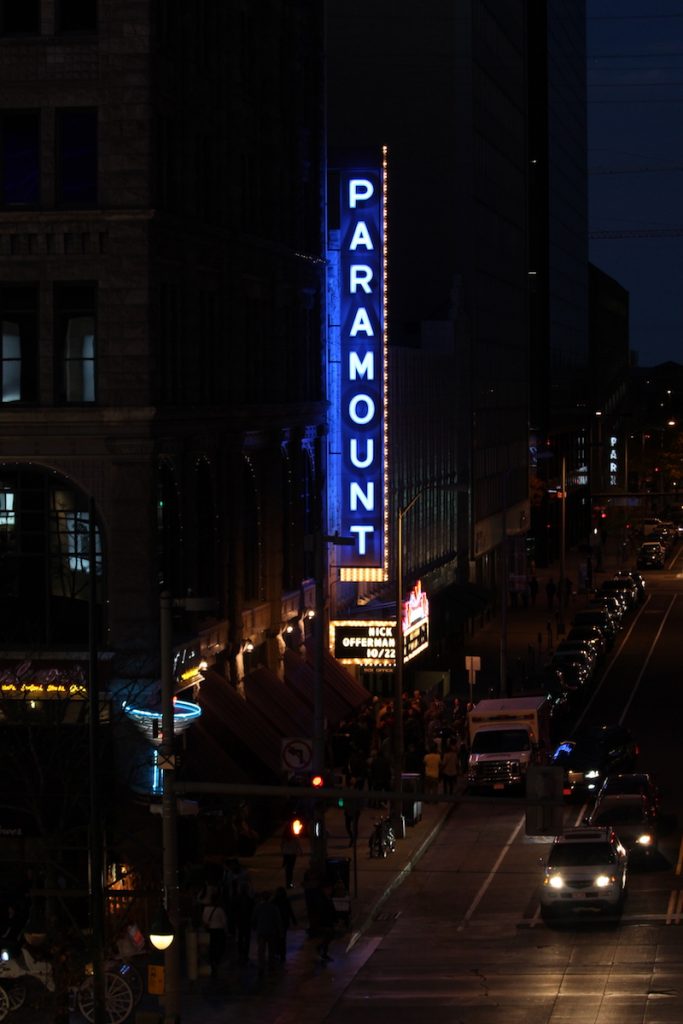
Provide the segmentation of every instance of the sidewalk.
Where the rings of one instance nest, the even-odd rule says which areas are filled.
[[[406,838],[397,842],[396,852],[385,860],[368,857],[368,837],[377,817],[384,812],[367,808],[362,812],[356,849],[350,848],[342,811],[337,808],[327,809],[326,816],[328,858],[350,858],[351,919],[347,929],[341,922],[330,948],[334,960],[329,964],[321,964],[316,951],[317,939],[308,937],[305,902],[301,881],[309,860],[307,852],[296,860],[294,889],[288,891],[298,924],[288,931],[288,954],[286,964],[277,966],[260,980],[255,961],[255,941],[252,937],[252,960],[246,967],[237,964],[233,940],[229,940],[227,954],[218,979],[214,981],[202,974],[195,982],[182,981],[181,1024],[211,1024],[287,1022],[316,1022],[322,1020],[380,940],[367,938],[366,933],[381,910],[382,903],[403,880],[433,841],[454,804],[423,804],[422,820],[406,829]],[[273,891],[284,883],[279,834],[262,843],[253,857],[240,857],[240,862],[249,870],[255,892]],[[158,1002],[146,996],[138,1009],[136,1024],[158,1024]]]
[[[507,607],[507,667],[513,693],[529,688],[535,676],[550,658],[563,634],[558,637],[558,600],[556,595],[552,610],[548,606],[545,586],[551,577],[557,586],[559,578],[559,565],[555,563],[537,572],[539,587],[535,605]],[[481,668],[473,688],[473,701],[500,694],[501,636],[501,618],[499,611],[465,643],[465,655],[480,656]],[[593,593],[580,589],[581,564],[586,558],[574,549],[567,552],[565,560],[565,575],[572,583],[572,594],[564,609],[564,633],[568,632],[575,613],[589,603]],[[600,569],[593,569],[593,588],[599,587],[602,580],[610,578],[618,569],[629,567],[631,563],[620,561],[616,543],[605,548]],[[469,700],[469,689],[465,673],[455,685],[459,699]]]
[[[372,936],[381,928],[381,907],[386,898],[404,880],[437,835],[453,804],[423,804],[422,820],[406,829],[406,838],[397,841],[396,852],[385,860],[368,858],[368,838],[375,820],[382,812],[367,808],[362,811],[357,846],[350,849],[342,810],[335,807],[327,809],[328,858],[350,858],[351,919],[347,929],[341,924],[331,948],[333,963],[321,965],[316,951],[317,939],[308,937],[305,901],[301,882],[309,860],[307,852],[296,861],[294,889],[288,891],[298,925],[289,930],[287,962],[259,980],[255,961],[239,967],[232,939],[219,978],[213,982],[205,973],[193,982],[182,980],[181,1024],[295,1024],[313,1024],[324,1019],[338,998],[381,939]],[[538,573],[539,589],[536,604],[507,609],[507,663],[514,691],[530,684],[533,672],[544,666],[557,642],[557,598],[554,609],[549,609],[544,585],[551,576],[558,583],[559,569],[554,564]],[[481,668],[473,692],[474,701],[499,693],[501,622],[499,613],[488,621],[467,643],[465,653],[481,657]],[[249,870],[255,892],[272,891],[284,884],[279,833],[260,845],[254,857],[240,857],[240,862]],[[564,614],[566,631],[576,610],[588,604],[591,594],[577,591],[581,556],[573,550],[565,559],[565,574],[573,583],[573,592]],[[158,1024],[159,1014],[157,999],[147,996],[137,1011],[137,1024]],[[605,551],[601,571],[594,571],[593,587],[620,567],[617,556]],[[468,684],[456,681],[455,690],[460,698],[469,699]],[[252,957],[256,945],[252,938]]]

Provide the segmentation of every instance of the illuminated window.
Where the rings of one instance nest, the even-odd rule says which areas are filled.
[[[96,290],[93,285],[55,285],[55,326],[57,334],[57,344],[62,363],[62,379],[60,385],[60,399],[68,403],[91,403],[96,401],[95,303]]]
[[[26,401],[34,401],[37,397],[36,347],[37,341],[37,302],[38,294],[36,286],[6,286],[0,287],[0,403],[11,403]]]
[[[10,550],[14,547],[16,522],[15,519],[15,496],[13,492],[8,490],[0,490],[0,551],[6,552]]]
[[[66,539],[66,553],[69,568],[73,571],[89,573],[90,569],[89,547],[90,539],[89,535],[90,529],[88,512],[63,512],[59,514],[62,521],[61,525]],[[101,551],[101,542],[99,534],[96,528],[95,537],[95,571],[99,576],[102,570]]]

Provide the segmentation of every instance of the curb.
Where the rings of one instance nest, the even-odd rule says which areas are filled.
[[[346,948],[346,953],[350,952],[372,922],[379,909],[393,892],[405,879],[429,848],[457,805],[453,803],[446,808],[445,812],[433,826],[431,830],[412,854],[406,863],[370,906],[367,911],[365,917],[359,927],[352,933]]]

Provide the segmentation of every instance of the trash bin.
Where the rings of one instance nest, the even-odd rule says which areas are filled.
[[[326,881],[333,886],[340,881],[344,888],[348,893],[350,885],[350,858],[346,857],[340,857],[336,858],[327,858],[326,863]]]
[[[422,818],[421,777],[420,773],[402,773],[401,777],[402,783],[402,791],[408,797],[403,800],[403,812],[407,826],[415,826]]]

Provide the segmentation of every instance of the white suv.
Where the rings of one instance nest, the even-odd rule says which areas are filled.
[[[547,920],[565,911],[586,910],[602,910],[611,914],[621,914],[625,897],[627,876],[627,853],[612,828],[583,827],[570,829],[555,839],[546,864],[540,898],[541,916]]]

